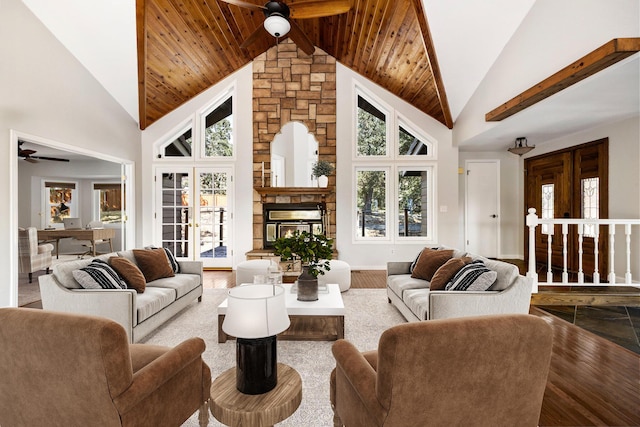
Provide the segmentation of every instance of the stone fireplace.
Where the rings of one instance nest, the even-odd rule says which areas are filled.
[[[270,179],[264,179],[271,167],[270,144],[285,124],[295,120],[304,124],[318,142],[318,158],[336,164],[336,60],[318,47],[311,57],[298,49],[294,43],[287,39],[256,58],[253,62],[253,180],[254,193],[253,214],[253,249],[267,249],[271,244],[274,228],[277,235],[280,224],[266,224],[267,210],[277,210],[277,205],[284,205],[286,211],[301,212],[317,212],[320,205],[323,213],[319,224],[328,237],[335,238],[335,174],[331,175],[327,189],[311,187],[270,187]]]

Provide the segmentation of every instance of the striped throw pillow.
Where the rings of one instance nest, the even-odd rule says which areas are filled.
[[[85,289],[126,289],[127,286],[114,269],[105,262],[101,260],[93,260],[85,267],[73,271],[72,274],[76,281]]]
[[[482,260],[476,260],[467,264],[460,269],[446,286],[445,290],[458,291],[486,291],[496,280],[497,276],[497,272],[488,269]]]

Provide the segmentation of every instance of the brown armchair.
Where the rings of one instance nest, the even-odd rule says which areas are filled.
[[[351,427],[396,426],[537,426],[551,357],[552,329],[544,320],[533,316],[516,314],[473,317],[408,323],[390,328],[382,334],[377,351],[361,353],[348,341],[339,340],[332,346],[337,368],[331,374],[331,402],[335,412],[334,425]]]
[[[207,425],[211,378],[209,367],[204,363],[201,356],[206,346],[201,338],[191,338],[172,348],[140,344],[129,344],[125,330],[117,323],[103,318],[22,308],[1,308],[0,314],[0,426],[11,426],[179,426],[200,408],[200,425]]]
[[[19,273],[28,273],[29,283],[32,283],[32,273],[40,270],[44,270],[48,273],[52,263],[52,252],[54,247],[51,243],[38,244],[38,235],[36,227],[29,227],[25,229],[19,229]]]

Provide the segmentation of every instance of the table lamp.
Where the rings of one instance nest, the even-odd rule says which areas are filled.
[[[259,285],[244,285],[230,289],[228,293],[228,305],[226,315],[222,327],[223,331],[229,335],[236,337],[236,387],[241,393],[253,395],[266,393],[274,388],[277,383],[277,366],[276,335],[289,327],[290,323],[285,304],[285,289],[281,286]]]

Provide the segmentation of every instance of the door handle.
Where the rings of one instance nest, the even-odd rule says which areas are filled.
[[[496,218],[499,216],[495,214],[494,214],[489,216],[492,218]]]

